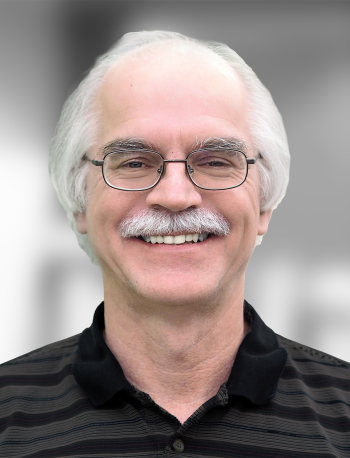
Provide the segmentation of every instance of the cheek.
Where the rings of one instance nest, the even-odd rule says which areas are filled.
[[[100,236],[105,233],[105,237],[111,238],[114,234],[118,235],[118,225],[131,213],[138,213],[144,209],[144,198],[141,193],[121,191],[108,187],[104,182],[95,187],[94,192],[90,194],[90,198],[87,205],[86,217],[88,226],[91,233],[91,237]]]
[[[260,213],[260,206],[258,192],[254,183],[247,181],[241,186],[228,191],[220,197],[217,202],[218,206],[225,217],[231,221],[238,223],[240,221],[243,223],[249,220],[251,224],[253,220],[258,221]]]
[[[220,206],[221,212],[229,221],[231,226],[231,231],[226,243],[226,249],[227,253],[231,253],[233,260],[238,256],[242,258],[243,265],[250,258],[256,243],[256,238],[259,232],[260,210],[259,198],[257,193],[257,189],[253,183],[246,182],[241,188],[232,189],[227,196],[223,196]]]

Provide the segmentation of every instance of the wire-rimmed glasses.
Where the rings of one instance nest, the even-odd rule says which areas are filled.
[[[102,166],[102,174],[107,185],[118,190],[131,191],[140,191],[147,190],[157,185],[165,171],[165,163],[184,163],[187,174],[193,184],[202,189],[209,190],[224,190],[234,188],[243,184],[247,177],[249,164],[255,164],[258,158],[247,158],[244,152],[234,149],[219,149],[200,149],[193,151],[183,160],[177,159],[165,160],[161,154],[152,150],[114,150],[107,153],[102,160],[92,160],[85,156],[82,158],[89,161],[96,166]]]

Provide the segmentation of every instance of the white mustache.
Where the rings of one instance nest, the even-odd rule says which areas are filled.
[[[210,233],[219,236],[224,236],[228,234],[230,229],[230,225],[226,218],[207,209],[197,208],[199,209],[190,209],[173,213],[162,210],[150,209],[125,219],[119,226],[120,233],[124,237],[133,237],[170,234],[179,233]]]

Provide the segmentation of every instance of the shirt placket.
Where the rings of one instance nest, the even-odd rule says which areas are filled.
[[[172,415],[159,406],[152,400],[148,394],[139,392],[136,395],[145,408],[143,413],[149,426],[152,431],[154,438],[156,456],[166,458],[170,457],[189,458],[199,454],[195,452],[193,445],[193,441],[195,441],[198,422],[209,410],[215,407],[227,405],[228,401],[228,392],[224,383],[220,388],[216,396],[207,401],[182,424]],[[160,434],[160,429],[168,429],[170,435]]]

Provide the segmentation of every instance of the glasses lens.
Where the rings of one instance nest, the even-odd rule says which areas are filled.
[[[162,159],[158,153],[149,151],[144,152],[136,151],[120,151],[112,152],[106,155],[104,160],[103,171],[104,177],[107,183],[113,187],[125,190],[132,190],[149,188],[157,182],[161,173]]]
[[[237,186],[243,183],[246,178],[248,169],[245,155],[241,151],[219,150],[199,150],[194,152],[189,156],[188,161],[190,168],[189,172],[192,179],[198,186],[209,189],[225,189]]]

